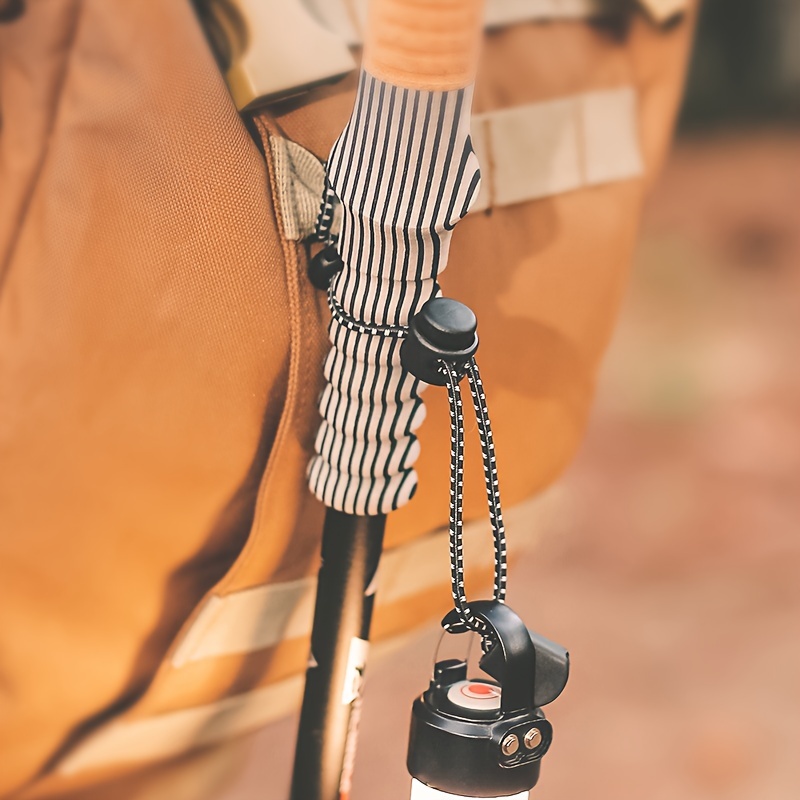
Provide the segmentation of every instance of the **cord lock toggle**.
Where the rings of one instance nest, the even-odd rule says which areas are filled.
[[[450,298],[439,297],[429,300],[411,320],[407,336],[400,348],[401,363],[406,370],[425,383],[442,386],[447,385],[448,380],[442,368],[442,361],[452,366],[460,378],[465,375],[468,362],[473,358],[478,347],[477,322],[474,312],[467,306]]]

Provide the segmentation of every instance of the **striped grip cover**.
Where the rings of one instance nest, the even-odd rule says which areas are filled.
[[[401,337],[379,333],[382,326],[405,326],[424,303],[438,293],[437,277],[446,266],[452,231],[479,192],[479,169],[469,136],[471,87],[446,92],[413,90],[390,85],[363,72],[352,118],[330,152],[328,179],[344,210],[338,248],[345,265],[332,284],[333,298],[344,314],[333,316],[328,332],[332,346],[324,367],[326,383],[319,408],[323,419],[316,441],[316,455],[309,468],[310,487],[327,506],[349,513],[378,514],[394,510],[412,498],[417,479],[413,467],[419,448],[414,432],[425,417],[420,383],[401,368],[399,357]]]

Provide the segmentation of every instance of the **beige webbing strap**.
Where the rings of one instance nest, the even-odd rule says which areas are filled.
[[[213,596],[207,601],[171,657],[172,666],[178,668],[190,663],[206,659],[252,652],[275,646],[285,640],[310,635],[316,584],[316,578],[309,577],[297,580],[257,586],[224,596]],[[385,552],[381,563],[380,588],[377,600],[379,606],[388,606],[401,601],[405,601],[442,585],[442,578],[448,573],[447,532],[443,530]],[[464,538],[468,549],[477,553],[471,565],[482,571],[491,566],[491,554],[480,547],[487,537],[487,524],[482,520],[464,525]],[[542,503],[539,498],[511,509],[506,515],[525,531],[526,514],[535,513]],[[521,549],[531,543],[530,537],[523,534],[514,544]]]
[[[582,188],[636,178],[644,173],[644,164],[639,140],[637,92],[633,86],[620,86],[473,115],[472,141],[481,166],[481,189],[469,214],[553,196]],[[301,240],[313,234],[324,187],[324,169],[316,158],[294,142],[272,137],[270,142],[275,166],[278,197],[288,239]],[[338,215],[331,230],[338,233]]]
[[[472,129],[472,141],[482,167],[481,190],[471,212],[512,205],[556,195],[586,187],[634,178],[644,174],[644,165],[639,142],[637,96],[634,87],[622,86],[474,115]]]
[[[58,774],[71,775],[121,764],[162,760],[257,729],[294,711],[302,694],[303,676],[293,675],[269,685],[203,705],[146,717],[116,720],[91,734],[56,767]],[[291,637],[307,636],[310,630],[316,579],[310,578],[256,587],[215,598],[204,607],[171,658],[174,669],[199,661],[254,652],[274,645]],[[379,606],[389,606],[413,599],[443,584],[442,577],[447,574],[447,532],[443,530],[388,551],[381,566]],[[512,551],[521,552],[531,546],[561,503],[561,494],[556,488],[509,510],[506,516],[519,530]],[[475,544],[486,539],[488,524],[484,520],[464,525],[466,547],[482,552]],[[397,645],[396,637],[377,644],[373,651],[378,660]],[[478,561],[471,566],[484,569],[489,561]]]

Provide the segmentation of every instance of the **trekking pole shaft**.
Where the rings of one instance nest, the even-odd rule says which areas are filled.
[[[374,599],[375,580],[382,546],[385,516],[355,516],[328,508],[323,531],[322,550],[311,642],[311,651],[298,732],[291,792],[291,800],[338,800],[348,794],[360,705],[360,698]]]

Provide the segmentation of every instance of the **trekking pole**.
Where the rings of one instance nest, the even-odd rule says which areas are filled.
[[[471,92],[482,20],[482,0],[419,3],[414,0],[372,0],[358,95],[351,120],[334,146],[327,165],[329,186],[320,216],[320,237],[328,246],[311,261],[310,279],[327,292],[332,313],[329,335],[332,348],[325,365],[326,386],[320,406],[322,421],[309,474],[310,488],[327,506],[309,663],[299,725],[291,792],[291,800],[337,800],[348,797],[355,748],[361,689],[386,514],[407,502],[415,490],[418,446],[414,432],[424,417],[420,382],[401,368],[399,352],[410,319],[438,292],[437,278],[446,265],[450,233],[476,196],[479,175],[469,139]],[[334,204],[342,205],[342,226],[337,238],[329,228]]]
[[[311,642],[311,650],[298,731],[291,791],[291,800],[336,800],[347,795],[355,750],[363,674],[365,669],[374,596],[374,584],[383,541],[385,515],[349,515],[329,507],[326,513]]]

